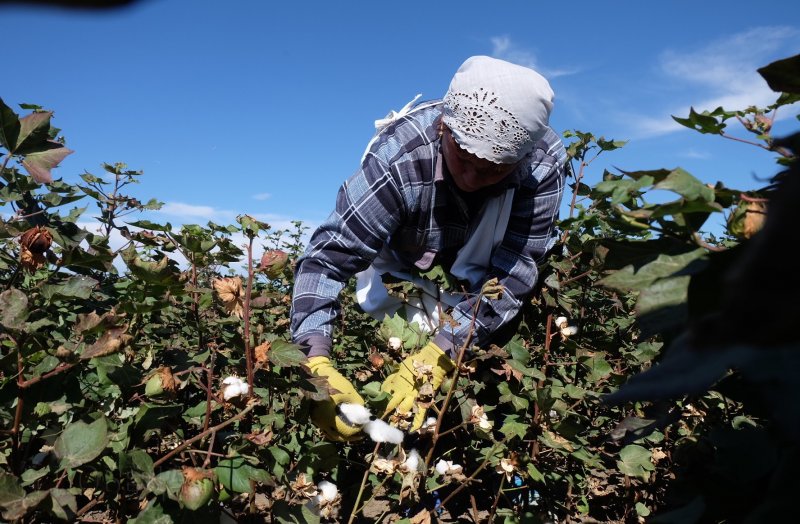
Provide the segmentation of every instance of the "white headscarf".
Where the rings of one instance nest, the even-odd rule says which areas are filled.
[[[546,131],[553,104],[554,94],[547,80],[537,72],[529,68],[486,56],[474,56],[467,59],[454,75],[444,99],[443,122],[451,131],[453,137],[459,145],[470,153],[495,163],[515,163],[532,151],[535,143]]]

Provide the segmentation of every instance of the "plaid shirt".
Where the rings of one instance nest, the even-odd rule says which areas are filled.
[[[296,270],[291,319],[293,340],[303,346],[310,356],[328,354],[331,348],[334,323],[340,312],[338,296],[348,279],[369,266],[387,243],[403,263],[424,271],[436,263],[451,264],[455,253],[468,239],[472,207],[451,181],[441,156],[438,124],[441,114],[441,100],[420,104],[405,116],[390,124],[379,133],[365,154],[360,169],[340,187],[334,211],[313,234]],[[537,265],[556,241],[555,224],[564,188],[566,152],[558,136],[549,128],[531,154],[529,163],[524,163],[499,186],[482,190],[484,194],[514,186],[515,190],[509,223],[503,240],[493,253],[486,279],[497,277],[506,290],[498,300],[483,299],[476,318],[473,344],[483,346],[492,334],[515,317],[538,279]],[[468,337],[474,309],[474,297],[457,304],[450,313],[458,326],[440,330],[433,341],[451,355]]]

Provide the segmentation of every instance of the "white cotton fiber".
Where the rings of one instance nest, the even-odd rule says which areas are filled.
[[[344,403],[339,405],[339,409],[341,413],[351,424],[362,425],[370,421],[372,414],[365,406],[353,403]]]
[[[335,499],[338,493],[338,489],[336,485],[330,482],[326,481],[322,481],[318,484],[319,496],[319,502],[322,503],[332,501]]]
[[[419,454],[416,449],[412,449],[409,453],[403,465],[408,471],[418,471],[421,459]]]
[[[385,442],[396,444],[401,444],[404,436],[402,431],[394,427],[379,419],[375,419],[365,424],[363,428],[374,442],[378,443]]]

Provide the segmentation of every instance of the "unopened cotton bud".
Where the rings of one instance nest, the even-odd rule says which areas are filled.
[[[344,403],[339,405],[339,409],[350,424],[363,425],[370,421],[372,414],[367,408],[362,405],[353,403]]]
[[[555,325],[560,329],[566,326],[568,321],[566,317],[562,316],[560,316],[555,319]]]

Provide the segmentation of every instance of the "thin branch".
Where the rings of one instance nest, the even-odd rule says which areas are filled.
[[[359,505],[368,477],[370,470],[370,466],[368,465],[364,473],[357,496],[347,523],[348,524],[352,524],[357,513],[359,509]],[[376,443],[372,456],[373,462],[375,458],[379,449],[380,443]]]
[[[209,429],[198,434],[172,450],[161,458],[154,462],[153,467],[155,468],[159,466],[175,455],[181,452],[196,442],[204,438],[211,433],[215,433],[236,421],[241,419],[255,407],[259,403],[251,401],[244,410],[231,418]]]

